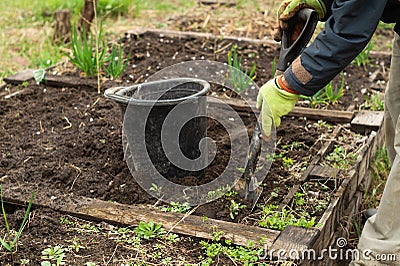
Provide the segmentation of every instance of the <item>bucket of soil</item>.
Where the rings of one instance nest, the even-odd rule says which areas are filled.
[[[154,182],[159,175],[173,182],[184,177],[201,178],[206,167],[207,160],[206,144],[205,140],[207,127],[206,106],[206,95],[210,87],[209,83],[203,80],[187,78],[177,78],[164,80],[148,82],[128,87],[111,88],[106,90],[105,96],[119,104],[123,113],[124,120],[123,133],[125,159],[128,165],[133,171],[148,175],[149,182]]]

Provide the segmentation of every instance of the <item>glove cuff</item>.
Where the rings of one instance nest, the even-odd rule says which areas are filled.
[[[283,80],[282,82],[283,76],[284,75],[281,75],[275,79],[275,83],[278,88],[287,92],[298,95],[299,93],[296,91],[284,85]]]

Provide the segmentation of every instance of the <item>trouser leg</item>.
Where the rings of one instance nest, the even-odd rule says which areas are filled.
[[[385,92],[385,109],[384,116],[385,138],[390,164],[392,166],[396,153],[394,149],[394,145],[395,131],[397,120],[400,114],[400,39],[399,35],[395,34],[393,46],[392,60],[390,69],[389,82],[387,88]]]
[[[400,264],[400,216],[399,212],[400,204],[400,116],[400,39],[399,35],[395,34],[389,81],[387,89],[385,93],[385,125],[386,143],[389,155],[389,159],[391,164],[391,169],[378,209],[377,214],[366,221],[358,246],[360,253],[360,260],[351,262],[351,265],[367,265]],[[374,259],[378,259],[381,254],[396,254],[397,261],[374,261]],[[370,256],[365,256],[370,250],[371,252]]]

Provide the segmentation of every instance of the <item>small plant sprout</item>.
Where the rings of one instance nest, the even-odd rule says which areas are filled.
[[[100,52],[96,48],[94,53],[92,48],[100,46],[100,40],[102,36],[102,31],[101,26],[96,40],[92,33],[87,34],[85,28],[80,36],[75,25],[74,26],[72,32],[71,37],[72,51],[72,55],[68,54],[67,55],[71,63],[79,69],[86,74],[87,77],[91,77],[95,76],[99,74],[99,67],[103,66],[104,63],[105,49]],[[96,42],[96,45],[93,43]]]
[[[361,106],[360,109],[365,109],[375,111],[383,111],[384,109],[384,94],[382,93],[374,93],[369,96],[371,97],[365,96],[364,97],[364,102]]]
[[[163,194],[162,190],[162,186],[158,186],[157,184],[153,183],[152,182],[150,189],[149,187],[149,191],[155,192],[155,193],[157,197],[161,197]]]
[[[353,61],[353,63],[357,65],[358,67],[363,66],[365,70],[367,64],[369,63],[369,55],[372,49],[373,49],[374,43],[373,41],[370,41],[367,45],[357,56]]]
[[[124,71],[128,63],[128,61],[122,62],[124,61],[123,56],[123,52],[122,45],[120,45],[118,49],[116,45],[113,45],[111,49],[111,53],[110,54],[105,60],[105,62],[109,64],[108,65],[105,69],[106,74],[112,78],[113,79],[118,78]]]
[[[46,81],[45,78],[45,69],[38,69],[33,71],[33,75],[36,83],[38,85],[42,82]]]
[[[352,165],[354,165],[353,164],[357,158],[357,154],[352,152],[347,152],[345,148],[346,147],[344,147],[340,145],[335,145],[334,149],[331,153],[327,155],[325,164],[332,167],[342,169],[346,169]]]
[[[4,205],[4,203],[2,195],[2,187],[0,184],[0,194],[1,206],[5,225],[6,233],[6,238],[5,240],[1,238],[0,237],[0,241],[2,245],[11,255],[11,256],[13,260],[13,255],[18,245],[18,241],[28,221],[28,219],[30,211],[33,201],[34,197],[34,193],[32,193],[29,203],[24,216],[23,220],[19,229],[16,233],[12,230],[10,229]]]
[[[259,226],[273,229],[282,230],[288,225],[300,226],[307,228],[315,226],[315,217],[310,218],[310,215],[306,212],[302,212],[296,215],[294,211],[287,206],[286,206],[280,211],[278,211],[278,206],[271,204],[263,207],[262,214],[263,214],[259,222]]]
[[[162,228],[162,224],[160,223],[155,224],[154,221],[150,221],[149,223],[144,222],[140,222],[138,226],[135,229],[136,232],[138,236],[139,237],[143,239],[149,240],[149,239],[163,236],[166,232],[164,228]]]
[[[237,50],[237,45],[233,45],[231,49],[228,53],[228,64],[231,68],[230,72],[229,72],[231,84],[236,92],[241,92],[245,90],[252,82],[256,77],[255,73],[256,69],[256,63],[254,63],[250,73],[247,73],[247,69],[243,71],[241,67],[242,63],[242,56],[238,57]]]
[[[57,245],[53,247],[49,247],[42,251],[42,257],[41,257],[43,261],[42,260],[41,266],[58,266],[64,264],[64,260],[63,262],[65,255],[64,248],[63,248],[59,245]]]
[[[341,76],[341,84],[339,88],[336,87],[336,85],[334,89],[333,86],[333,81],[330,82],[325,88],[325,90],[326,100],[328,104],[336,104],[340,98],[344,95],[344,91],[345,83],[344,74],[342,71]]]
[[[237,215],[239,214],[240,210],[245,208],[248,207],[244,204],[242,204],[235,202],[232,198],[230,201],[230,214],[229,214],[231,219],[234,220]]]
[[[79,244],[78,240],[75,236],[73,240],[66,241],[72,243],[67,247],[70,249],[75,251],[75,253],[77,253],[81,250],[79,249],[84,249],[85,247]]]
[[[323,105],[336,104],[339,100],[344,94],[345,81],[344,77],[344,73],[342,71],[341,76],[341,84],[339,88],[336,87],[338,86],[333,87],[333,81],[329,82],[324,89],[321,90],[312,96],[303,96],[305,95],[300,96],[300,97],[309,101],[310,103],[311,108],[315,108],[321,105]]]
[[[182,204],[181,204],[178,202],[170,202],[170,205],[166,207],[163,207],[161,210],[165,212],[170,212],[185,213],[191,209],[190,205],[186,202]]]

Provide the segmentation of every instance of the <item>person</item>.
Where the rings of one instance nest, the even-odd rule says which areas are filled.
[[[315,39],[288,68],[283,74],[269,81],[260,88],[257,98],[257,108],[261,108],[261,122],[264,135],[269,137],[272,125],[279,126],[281,117],[289,113],[294,107],[300,95],[312,96],[326,85],[352,61],[363,49],[371,39],[380,21],[391,23],[396,23],[394,27],[394,37],[389,79],[385,94],[384,122],[386,143],[391,169],[378,209],[376,214],[369,218],[364,227],[357,247],[359,256],[354,258],[350,265],[379,265],[384,262],[380,259],[385,257],[393,259],[393,254],[397,255],[397,264],[400,264],[400,217],[397,212],[397,208],[400,204],[400,122],[398,122],[400,110],[400,1],[396,0],[381,1],[371,0],[284,0],[278,11],[278,24],[273,37],[279,41],[283,30],[287,26],[287,22],[299,10],[306,7],[314,9],[318,13],[320,21],[325,21],[325,29],[319,33]]]

